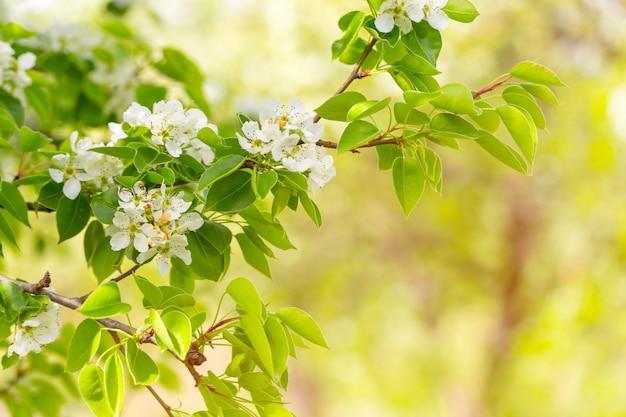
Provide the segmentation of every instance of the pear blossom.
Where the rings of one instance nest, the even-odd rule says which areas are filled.
[[[325,154],[325,148],[316,144],[320,141],[324,131],[323,125],[316,123],[312,114],[307,112],[302,102],[298,99],[292,99],[285,107],[276,100],[271,98],[262,108],[259,113],[259,122],[253,121],[247,121],[242,126],[242,134],[237,133],[238,141],[243,149],[254,155],[261,155],[259,162],[267,166],[284,169],[288,171],[301,173],[307,177],[310,191],[315,191],[319,189],[335,175],[332,156]]]
[[[398,27],[403,35],[412,31],[412,21],[417,23],[423,20],[425,16],[424,11],[426,0],[386,0],[380,6],[379,13],[374,22],[375,26],[380,32],[385,33],[392,32],[394,25]]]
[[[184,192],[173,192],[165,184],[151,189],[146,189],[145,184],[139,181],[134,184],[132,189],[124,188],[118,191],[118,207],[114,216],[112,225],[107,226],[105,233],[111,237],[110,246],[115,252],[132,246],[138,253],[136,260],[140,263],[144,263],[156,256],[158,270],[165,276],[169,271],[169,262],[172,257],[177,257],[187,264],[191,264],[191,252],[186,248],[188,243],[186,234],[199,229],[204,223],[203,217],[198,213],[190,210],[192,202],[184,200]]]
[[[198,138],[198,134],[203,128],[208,128],[218,133],[217,126],[209,123],[205,114],[197,109],[185,109],[180,101],[175,100],[155,102],[152,110],[135,102],[123,113],[123,121],[133,127],[142,126],[148,128],[151,134],[150,140],[153,144],[166,152],[173,157],[178,158],[184,154],[191,156],[199,162],[208,166],[213,162],[215,156],[211,147]],[[126,138],[127,134],[123,129],[123,123],[109,123],[109,128],[112,133],[110,140],[114,143],[121,139]]]
[[[14,343],[8,347],[7,357],[11,357],[15,353],[22,357],[31,352],[39,353],[41,350],[41,346],[48,344],[54,341],[60,333],[61,324],[59,318],[59,304],[50,301],[43,311],[32,317],[24,321],[17,326]]]
[[[449,22],[449,19],[446,13],[441,9],[446,6],[448,0],[426,0],[424,7],[424,12],[425,18],[432,28],[439,30],[442,30],[446,28]]]
[[[17,96],[18,98],[23,99],[22,95],[23,89],[31,84],[32,80],[26,71],[34,67],[36,60],[36,56],[30,52],[23,53],[19,57],[15,57],[15,51],[9,43],[0,40],[0,83],[1,87]]]
[[[51,165],[48,171],[52,180],[57,183],[64,183],[63,192],[66,197],[73,200],[80,194],[83,186],[105,189],[113,185],[115,176],[120,175],[123,170],[123,164],[119,158],[91,151],[91,150],[105,145],[101,144],[94,144],[90,138],[86,137],[79,140],[78,132],[74,131],[70,136],[71,152],[55,155],[51,159]]]

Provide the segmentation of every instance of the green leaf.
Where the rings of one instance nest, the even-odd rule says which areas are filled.
[[[393,162],[392,173],[394,188],[398,199],[403,209],[404,213],[407,218],[422,196],[425,186],[425,179],[418,160],[414,158],[398,158]]]
[[[98,244],[96,251],[92,259],[91,266],[99,282],[101,282],[115,271],[119,266],[123,258],[124,251],[113,251],[110,244],[110,237],[107,237]]]
[[[165,99],[167,94],[167,90],[165,87],[146,84],[139,84],[135,91],[136,101],[140,104],[149,108],[152,108],[153,104],[157,102]]]
[[[76,235],[83,230],[89,221],[91,214],[91,208],[86,198],[80,193],[73,201],[67,198],[61,198],[59,201],[56,214],[57,228],[59,235],[59,243],[60,243]]]
[[[37,115],[42,122],[46,122],[49,121],[52,110],[52,106],[51,99],[47,93],[39,86],[34,84],[25,88],[24,91],[27,101],[37,114]]]
[[[11,115],[4,107],[0,107],[0,131],[7,132],[17,132],[19,128]]]
[[[484,131],[480,131],[480,135],[476,140],[477,143],[490,154],[506,165],[524,174],[528,174],[529,170],[528,166],[523,157],[515,150],[510,146],[500,140],[490,132]]]
[[[549,87],[543,85],[523,83],[522,82],[521,86],[532,95],[537,98],[547,103],[556,105],[560,104],[559,100]]]
[[[217,181],[231,174],[239,169],[245,160],[243,156],[235,154],[230,154],[216,160],[202,175],[198,183],[198,190],[200,190],[211,185]]]
[[[363,94],[353,91],[347,91],[330,98],[314,111],[321,117],[327,120],[346,121],[348,112],[354,105],[367,100]]]
[[[509,86],[502,92],[502,96],[506,102],[510,105],[516,106],[527,111],[531,116],[536,127],[540,129],[545,129],[546,125],[546,119],[541,109],[537,104],[531,94],[519,86]]]
[[[427,114],[422,112],[415,109],[411,106],[405,103],[399,102],[394,104],[394,116],[397,122],[401,124],[407,125],[420,126],[429,123],[430,120]]]
[[[184,359],[191,343],[192,332],[190,319],[186,314],[179,310],[170,310],[161,314],[161,319],[163,324],[171,342],[171,346],[167,347],[177,354],[179,358]],[[160,338],[163,339],[164,335],[161,333],[163,329],[159,327],[154,327],[157,340]],[[155,310],[151,310],[151,321],[153,317],[152,312]]]
[[[520,79],[526,81],[542,85],[565,86],[565,85],[553,71],[535,62],[525,61],[514,66],[509,73],[512,76]]]
[[[238,212],[251,205],[256,201],[256,197],[251,187],[251,177],[249,173],[244,171],[239,170],[215,182],[210,188],[206,197],[205,210],[225,212]]]
[[[404,91],[403,96],[406,103],[411,106],[416,107],[430,102],[437,98],[441,93],[441,91],[430,92],[412,91]]]
[[[15,40],[37,36],[36,32],[29,31],[22,26],[16,23],[12,22],[8,22],[3,24],[1,28],[2,36],[2,40]]]
[[[195,232],[198,233],[206,240],[222,255],[229,247],[232,240],[232,233],[230,229],[223,224],[210,221],[206,221],[202,227]]]
[[[308,190],[308,183],[306,178],[303,174],[296,172],[292,172],[284,170],[279,171],[279,179],[295,190],[306,191]]]
[[[275,314],[284,324],[294,332],[303,338],[313,343],[322,347],[328,348],[328,345],[319,327],[309,314],[304,311],[294,307],[288,307],[278,310]]]
[[[184,83],[200,83],[204,80],[204,76],[196,64],[191,60],[181,51],[171,48],[163,48],[163,59],[154,65],[158,70],[167,76]]]
[[[269,316],[264,325],[264,329],[270,346],[275,375],[280,376],[285,371],[289,354],[289,348],[286,331],[280,322],[274,316]]]
[[[478,137],[478,131],[472,124],[460,117],[450,113],[441,113],[434,116],[431,122],[430,126],[432,134],[437,137],[444,135],[454,138],[467,139],[474,139]]]
[[[106,396],[115,417],[120,415],[124,399],[124,392],[125,388],[123,367],[119,352],[116,352],[108,357],[104,366],[104,385]]]
[[[296,248],[290,241],[284,229],[278,220],[272,219],[270,213],[262,213],[253,206],[250,207],[240,213],[240,214],[254,230],[257,233],[264,239],[273,245],[283,250],[294,249]]]
[[[189,266],[193,272],[203,279],[218,281],[221,277],[226,267],[226,256],[228,252],[221,253],[214,247],[212,243],[204,238],[204,236],[197,231],[187,234],[188,240],[188,248],[192,254],[192,262]]]
[[[535,126],[530,117],[524,111],[512,106],[499,106],[497,110],[506,128],[522,152],[527,161],[532,162],[534,159],[537,143],[537,134]]]
[[[239,233],[241,234],[234,235],[238,242],[245,260],[247,263],[269,278],[271,278],[271,271],[266,256],[263,251],[254,244],[247,235]]]
[[[152,308],[163,309],[169,306],[173,306],[182,308],[185,307],[190,307],[196,304],[195,298],[190,294],[184,290],[180,288],[169,286],[159,286],[158,288],[162,295],[162,301],[158,304]]]
[[[26,225],[29,226],[28,213],[28,208],[20,192],[12,183],[2,181],[0,187],[1,187],[0,198],[0,207],[5,209],[9,213],[17,220]]]
[[[261,320],[265,320],[266,312],[265,306],[262,301],[254,285],[247,279],[243,277],[238,277],[229,283],[226,289],[226,293],[238,304],[241,309],[248,313],[255,315]]]
[[[40,132],[36,132],[32,130],[26,126],[23,126],[20,131],[20,146],[23,152],[31,152],[36,151],[43,147],[51,142],[51,139],[44,137]]]
[[[243,331],[250,341],[254,350],[258,356],[262,367],[272,378],[274,375],[274,367],[273,365],[271,348],[261,321],[258,317],[252,314],[245,314],[240,319],[240,324]]]
[[[476,102],[476,107],[481,110],[476,115],[472,115],[471,118],[475,121],[477,125],[486,130],[491,132],[495,132],[500,125],[500,117],[497,111],[489,104],[480,100],[479,102]]]
[[[91,359],[95,354],[99,346],[101,335],[100,326],[94,319],[86,319],[78,325],[71,340],[67,355],[67,361],[65,369],[66,372],[74,372],[83,368]]]
[[[112,417],[116,415],[112,410],[106,394],[104,378],[104,374],[101,368],[95,364],[91,364],[82,369],[79,375],[78,382],[79,388],[81,395],[94,414],[98,417]]]
[[[362,26],[365,19],[365,13],[360,11],[350,12],[350,22],[344,31],[343,36],[332,44],[332,59],[336,59],[358,39],[358,33]],[[346,20],[346,15],[341,19]]]
[[[409,71],[415,74],[419,74],[436,75],[440,73],[427,59],[421,56],[406,54],[402,59],[402,65]]]
[[[441,87],[441,95],[434,99],[431,103],[437,108],[456,113],[473,115],[476,113],[472,94],[468,87],[462,84],[448,84]]]
[[[138,172],[143,172],[155,167],[160,164],[171,162],[173,159],[169,154],[162,153],[155,149],[150,147],[141,147],[136,150],[133,162]]]
[[[436,62],[442,46],[441,34],[438,30],[434,29],[424,20],[419,23],[413,23],[413,31],[410,32],[402,37],[402,42],[410,52],[417,56],[425,58],[432,66],[436,66]]]
[[[97,288],[97,289],[90,294],[81,307],[76,310],[86,316],[92,318],[102,318],[114,316],[127,313],[131,310],[131,305],[121,302],[120,292],[118,286],[115,282],[109,282]]]
[[[151,385],[156,382],[159,376],[159,370],[156,364],[148,354],[139,349],[135,341],[131,339],[127,339],[126,348],[126,358],[129,371],[135,384],[140,385]]]
[[[379,131],[378,127],[368,122],[361,120],[357,120],[348,124],[348,125],[342,134],[339,141],[337,149],[338,153],[341,153],[355,149],[369,142],[379,136]]]
[[[101,23],[101,26],[103,30],[119,38],[129,40],[133,38],[133,34],[132,31],[126,24],[119,20],[112,20]]]
[[[278,174],[274,171],[257,171],[255,177],[255,181],[252,183],[255,194],[261,199],[266,198],[270,191],[276,184],[278,180]]]
[[[387,145],[377,146],[376,149],[378,156],[378,166],[379,170],[387,170],[391,169],[394,162],[396,158],[402,157],[402,150],[400,146],[391,144],[392,145]]]
[[[43,186],[38,197],[37,201],[44,206],[50,208],[56,210],[58,206],[60,201],[64,198],[63,191],[63,184],[59,184],[51,181]]]
[[[318,229],[322,226],[322,216],[320,211],[318,207],[313,200],[309,196],[307,192],[301,191],[299,194],[300,203],[309,217],[311,219]]]
[[[23,289],[16,283],[8,281],[2,281],[0,284],[0,296],[1,304],[4,309],[4,315],[7,320],[11,322],[16,321],[21,311],[28,306],[28,296],[25,294]]]
[[[143,303],[144,307],[149,308],[155,308],[162,302],[163,296],[159,288],[147,279],[141,276],[135,275],[134,279],[137,286],[143,295],[144,297]]]
[[[379,101],[370,100],[358,103],[352,106],[347,115],[347,121],[353,121],[358,119],[362,119],[378,112],[386,108],[391,101],[391,97]]]
[[[418,152],[419,158],[423,172],[427,181],[432,189],[440,194],[442,190],[442,167],[441,160],[438,154],[433,151],[432,149],[424,147],[419,147]]]
[[[447,14],[450,19],[464,23],[469,23],[473,21],[479,14],[474,5],[470,1],[466,0],[448,0],[447,4],[442,10]]]

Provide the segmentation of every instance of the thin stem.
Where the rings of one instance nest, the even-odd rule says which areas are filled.
[[[508,74],[504,74],[493,81],[486,86],[479,90],[473,95],[473,99],[477,99],[478,98],[482,95],[488,92],[492,91],[508,81],[513,78],[512,76]]]
[[[147,385],[146,388],[153,396],[161,406],[167,414],[168,416],[173,417],[174,417],[174,415],[172,411],[172,407],[167,404],[160,396],[151,386]]]
[[[142,264],[137,264],[125,272],[116,277],[111,279],[110,281],[113,282],[118,282],[127,277],[134,274],[134,272],[142,266]]]
[[[345,91],[352,82],[356,79],[363,78],[360,74],[360,69],[363,63],[373,48],[377,41],[374,37],[366,47],[361,56],[359,60],[355,65],[353,69],[346,79],[343,83],[335,93],[334,96],[338,95]],[[317,115],[314,118],[314,123],[317,123],[321,118],[321,116]]]

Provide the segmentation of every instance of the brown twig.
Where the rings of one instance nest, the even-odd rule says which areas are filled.
[[[490,83],[486,86],[479,90],[473,95],[473,99],[477,99],[478,98],[482,95],[488,92],[492,91],[497,88],[511,79],[512,79],[512,75],[506,74],[504,75],[499,77],[495,80]]]
[[[171,410],[172,410],[172,407],[167,404],[154,389],[149,385],[147,385],[146,388],[153,396],[161,406],[167,414],[168,416],[173,417],[174,417],[174,415]]]
[[[338,95],[345,91],[350,84],[356,79],[360,79],[366,76],[360,70],[363,63],[373,48],[377,41],[374,37],[366,47],[361,56],[359,60],[355,65],[353,69],[346,79],[343,83],[335,93],[334,96]],[[321,116],[317,115],[314,118],[314,123],[317,123],[321,118]],[[369,72],[366,73],[369,74]]]

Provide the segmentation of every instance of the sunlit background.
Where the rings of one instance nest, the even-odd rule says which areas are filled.
[[[296,305],[312,314],[324,330],[332,350],[309,348],[290,364],[290,408],[300,417],[346,417],[621,416],[626,415],[626,4],[621,0],[561,0],[501,2],[474,0],[482,15],[470,25],[453,23],[443,32],[444,46],[440,58],[441,82],[461,82],[476,90],[523,60],[534,60],[555,70],[569,87],[557,89],[562,105],[545,107],[549,131],[542,132],[533,176],[525,177],[496,162],[472,143],[463,143],[460,152],[439,148],[444,164],[444,195],[429,192],[406,221],[393,193],[389,172],[377,172],[375,151],[336,156],[337,177],[315,196],[325,221],[319,232],[303,213],[288,213],[282,220],[298,250],[279,254],[273,265],[274,281],[268,281],[236,260],[226,280],[244,274],[253,279],[273,306]],[[237,0],[144,1],[133,10],[129,20],[138,34],[155,47],[172,45],[194,57],[209,78],[204,91],[213,107],[212,121],[233,128],[237,111],[254,115],[265,99],[275,97],[282,101],[299,96],[311,111],[334,92],[351,69],[330,59],[330,45],[340,34],[335,22],[347,11],[366,7],[365,1]],[[16,0],[2,2],[4,16],[37,30],[57,21],[98,25],[102,1]],[[400,93],[385,74],[358,81],[370,99],[380,99]],[[79,272],[84,266],[67,266],[57,253],[48,251],[37,270]],[[5,260],[5,271],[26,277],[35,263],[26,255]],[[125,411],[131,416],[152,400],[138,390]],[[328,124],[326,140],[338,140],[339,128]],[[176,404],[179,392],[165,388],[165,398]],[[226,282],[207,287],[207,292],[219,294]],[[74,289],[60,282],[55,286],[71,295]],[[74,254],[64,245],[58,251],[64,258]]]

